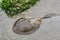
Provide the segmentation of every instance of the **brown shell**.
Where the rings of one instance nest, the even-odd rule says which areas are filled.
[[[21,18],[19,19],[15,22],[13,27],[12,28],[13,32],[15,32],[17,34],[26,35],[31,34],[37,30],[40,26],[41,22],[41,20],[34,20],[36,21],[32,24],[30,20],[31,19]]]

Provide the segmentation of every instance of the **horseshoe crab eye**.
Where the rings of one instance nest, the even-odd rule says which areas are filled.
[[[39,25],[37,25],[38,23],[38,21],[34,23],[31,23],[30,19],[22,18],[21,18],[17,20],[12,28],[13,32],[17,34],[26,35],[31,34],[37,30],[40,26],[40,22],[39,20]],[[33,22],[33,21],[32,20],[32,22]],[[39,27],[38,28],[38,26],[39,26]]]

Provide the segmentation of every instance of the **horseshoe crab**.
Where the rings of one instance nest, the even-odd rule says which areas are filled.
[[[41,23],[41,19],[44,19],[49,18],[53,16],[58,16],[60,14],[48,14],[42,17],[43,18],[38,18],[26,17],[22,17],[15,22],[13,28],[12,26],[12,30],[17,34],[19,34],[26,35],[31,34],[37,30],[38,30],[39,26],[40,28]]]

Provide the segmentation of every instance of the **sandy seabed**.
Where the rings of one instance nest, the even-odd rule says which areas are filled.
[[[17,17],[15,16],[14,18],[10,18],[6,15],[4,11],[0,11],[0,40],[60,40],[60,16],[55,16],[47,19],[43,19],[41,25],[41,27],[34,33],[30,35],[20,35],[16,34],[12,31],[12,27],[15,21],[19,18],[21,17],[17,15]],[[37,17],[39,18],[49,13],[53,13],[51,14],[55,13],[60,14],[60,0],[41,0],[38,4],[33,7],[32,7],[28,10],[22,13],[24,13],[28,15],[28,16]]]

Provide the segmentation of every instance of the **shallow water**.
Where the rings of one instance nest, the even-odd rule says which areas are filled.
[[[20,18],[20,14],[18,17],[18,15],[13,17],[14,18],[9,18],[2,10],[0,13],[0,40],[60,40],[60,16],[55,16],[51,18],[42,20],[41,26],[38,31],[30,35],[19,35],[15,34],[12,30],[12,27],[15,21]],[[60,0],[41,0],[37,5],[31,8],[27,11],[23,12],[23,13],[28,15],[31,16],[35,17],[39,17],[39,18],[45,15],[46,14],[51,13],[55,13],[59,14],[60,12]]]

